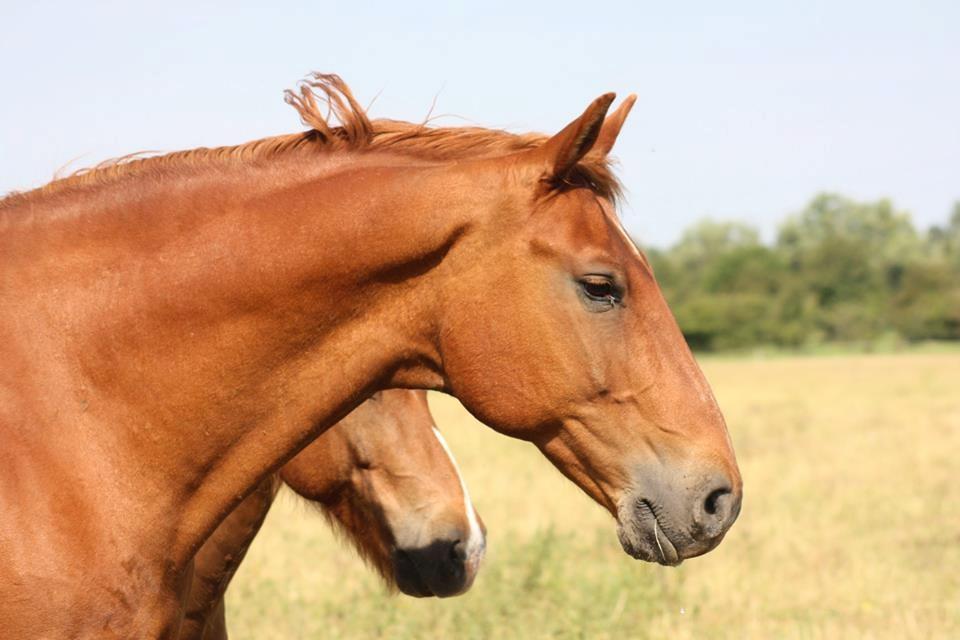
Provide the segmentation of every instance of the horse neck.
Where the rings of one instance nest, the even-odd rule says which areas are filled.
[[[280,480],[275,476],[269,476],[235,509],[222,521],[214,532],[203,544],[194,557],[193,572],[179,637],[184,640],[206,638],[221,622],[217,616],[223,616],[223,600],[228,586],[254,538],[260,529],[280,487]]]
[[[18,250],[8,266],[39,286],[25,291],[17,312],[32,317],[34,345],[43,347],[30,366],[42,377],[44,368],[58,368],[59,389],[48,394],[51,416],[69,407],[92,425],[80,437],[105,439],[124,455],[112,457],[113,470],[148,495],[162,496],[166,511],[155,519],[169,524],[171,511],[176,511],[175,562],[182,564],[229,510],[263,478],[376,389],[391,385],[440,387],[433,295],[426,294],[448,253],[470,225],[467,192],[443,187],[448,179],[443,169],[370,156],[332,158],[312,168],[281,163],[149,176],[96,190],[88,202],[60,202],[69,213],[52,222],[46,235],[33,224],[16,239]],[[160,461],[145,472],[143,460]]]

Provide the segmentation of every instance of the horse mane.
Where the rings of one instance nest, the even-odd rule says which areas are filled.
[[[389,592],[396,593],[398,589],[389,549],[376,525],[371,524],[370,514],[356,501],[342,495],[329,502],[321,502],[300,497],[312,508],[317,510],[325,519],[339,541],[347,543],[355,550],[360,559],[378,575]]]
[[[199,168],[218,163],[256,163],[285,157],[342,151],[365,152],[388,152],[429,161],[447,161],[503,155],[536,148],[550,137],[539,133],[516,134],[502,130],[477,127],[432,127],[426,122],[420,124],[388,119],[371,120],[346,83],[338,75],[314,73],[299,84],[298,89],[284,91],[285,101],[293,107],[309,130],[298,133],[263,138],[237,145],[212,148],[204,147],[158,155],[136,153],[105,161],[30,191],[12,193],[0,200],[0,206],[14,204],[31,197],[60,192],[74,188],[112,183],[129,177],[148,175],[178,168]],[[589,187],[603,197],[615,200],[620,196],[622,189],[610,166],[608,158],[589,153],[574,169],[568,179],[572,185]]]

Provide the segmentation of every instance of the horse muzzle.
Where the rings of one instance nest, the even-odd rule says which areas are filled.
[[[618,536],[624,551],[635,558],[670,566],[677,566],[685,559],[701,555],[715,548],[738,517],[742,502],[742,486],[739,477],[731,478],[724,474],[710,474],[690,483],[685,476],[677,482],[664,482],[662,478],[651,479],[645,476],[637,485],[644,488],[632,491],[621,500],[618,506]]]
[[[436,540],[424,547],[404,549],[398,548],[393,553],[393,565],[397,585],[403,593],[416,597],[449,597],[459,595],[469,590],[477,574],[485,549],[485,542],[468,542],[466,536],[459,536],[448,539]]]

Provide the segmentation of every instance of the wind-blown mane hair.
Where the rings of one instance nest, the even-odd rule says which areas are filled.
[[[24,199],[85,186],[105,184],[127,178],[178,168],[196,168],[231,162],[257,163],[287,157],[340,151],[365,152],[387,152],[430,161],[441,161],[498,156],[536,148],[547,140],[548,136],[537,133],[517,134],[501,130],[478,127],[430,127],[426,122],[419,124],[387,119],[371,120],[343,80],[338,75],[313,73],[294,90],[285,90],[285,101],[296,109],[303,123],[311,128],[303,132],[259,139],[238,145],[213,148],[198,148],[154,156],[133,154],[101,163],[31,191],[11,194],[0,201],[0,206],[17,204]],[[614,201],[621,193],[621,186],[611,169],[607,158],[589,153],[567,177],[572,184],[588,187]]]
[[[294,490],[290,492],[301,499],[306,505],[320,513],[325,519],[340,542],[351,545],[361,560],[378,574],[386,588],[393,594],[399,591],[393,567],[390,546],[393,541],[384,537],[389,535],[386,530],[384,514],[373,505],[365,502],[349,491],[340,491],[328,497],[326,501],[320,502],[298,496]]]

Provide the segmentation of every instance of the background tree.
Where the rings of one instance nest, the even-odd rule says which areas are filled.
[[[648,254],[666,296],[689,343],[698,350],[741,348],[763,344],[794,346],[831,341],[866,342],[892,335],[909,340],[960,339],[960,201],[955,205],[946,224],[919,235],[906,212],[895,209],[890,201],[860,202],[835,194],[821,194],[782,224],[772,247],[763,244],[755,227],[739,222],[703,220],[686,231],[678,243],[666,250],[652,250]]]

